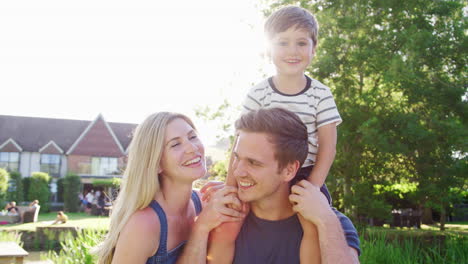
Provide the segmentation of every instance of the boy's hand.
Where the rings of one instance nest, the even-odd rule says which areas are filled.
[[[315,224],[321,223],[321,222],[325,216],[329,216],[334,213],[330,209],[327,198],[321,193],[320,188],[316,186],[305,180],[303,180],[294,185],[291,189],[291,193],[289,197],[290,202],[293,204],[293,210],[298,213],[307,220],[308,220]]]

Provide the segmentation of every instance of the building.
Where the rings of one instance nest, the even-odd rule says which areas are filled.
[[[93,121],[44,118],[12,116],[0,115],[0,167],[5,168],[10,171],[19,171],[23,177],[29,177],[32,173],[37,171],[46,172],[53,178],[53,182],[71,172],[80,176],[84,184],[90,184],[94,179],[120,177],[125,166],[125,159],[128,146],[131,140],[131,135],[137,124],[107,122],[101,114]]]

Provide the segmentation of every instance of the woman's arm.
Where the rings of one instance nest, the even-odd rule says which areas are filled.
[[[157,215],[152,212],[150,207],[136,212],[132,215],[119,236],[113,258],[112,264],[139,263],[146,263],[147,259],[155,254],[159,246],[160,228],[160,224]]]
[[[230,186],[225,186],[224,188],[219,190],[214,193],[196,220],[192,229],[191,234],[182,254],[178,259],[177,264],[186,263],[198,263],[203,264],[207,262],[207,249],[209,232],[224,222],[241,222],[245,216],[243,213],[228,207],[228,205],[234,205],[240,207],[240,201],[235,197],[228,194],[237,193],[237,188]]]

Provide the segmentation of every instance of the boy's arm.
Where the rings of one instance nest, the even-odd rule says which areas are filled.
[[[326,125],[325,125],[318,128],[318,152],[316,157],[316,161],[313,169],[308,179],[311,183],[319,187],[323,185],[333,162],[335,157],[336,151],[337,132],[336,127],[336,123],[331,123]]]

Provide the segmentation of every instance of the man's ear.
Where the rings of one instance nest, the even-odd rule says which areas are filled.
[[[286,165],[285,170],[286,174],[285,175],[285,181],[289,182],[290,181],[296,176],[296,174],[300,167],[300,165],[299,161],[296,160],[296,161],[290,163]]]

